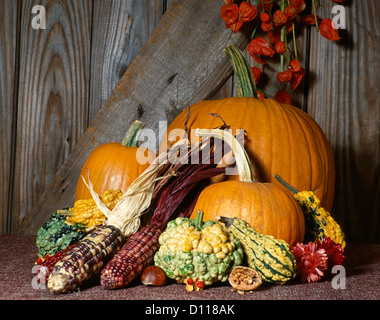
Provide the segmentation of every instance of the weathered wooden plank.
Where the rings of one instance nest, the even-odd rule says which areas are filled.
[[[47,190],[26,217],[18,230],[21,233],[34,233],[55,209],[72,204],[76,185],[82,165],[89,154],[96,146],[109,141],[119,141],[128,127],[137,118],[146,123],[146,127],[158,133],[159,121],[170,121],[186,107],[207,97],[211,91],[222,86],[231,73],[231,68],[223,49],[227,45],[234,44],[243,48],[247,43],[247,37],[244,33],[232,34],[224,25],[220,18],[220,0],[205,1],[201,0],[187,1],[174,0],[148,40],[130,65],[113,93],[107,100],[74,150],[57,174]]]
[[[166,8],[163,8],[164,4],[162,0],[147,1],[123,0],[94,0],[91,52],[90,87],[88,122],[90,123],[106,100],[110,95],[128,67],[157,24]]]
[[[8,217],[11,211],[8,206],[11,195],[14,150],[13,147],[14,140],[13,129],[16,116],[15,112],[16,110],[15,98],[17,94],[17,68],[16,64],[17,58],[17,40],[18,22],[17,15],[19,2],[11,0],[0,1],[0,171],[0,234],[8,233],[10,220]]]
[[[333,43],[327,40],[313,30],[311,37],[311,61],[310,66],[314,73],[313,79],[310,83],[308,102],[308,111],[316,120],[324,130],[332,146],[335,157],[337,174],[335,204],[333,214],[342,225],[350,241],[380,242],[379,198],[380,182],[379,173],[379,144],[380,96],[379,92],[380,74],[380,42],[380,27],[379,23],[380,5],[379,1],[370,0],[368,1],[352,1],[346,7],[347,30],[341,30],[343,37],[339,43]],[[332,17],[331,10],[332,3],[324,2],[324,7],[321,11],[321,17]]]
[[[88,102],[91,20],[92,1],[88,0],[80,1],[37,1],[27,0],[22,3],[21,13],[20,46],[20,78],[18,104],[14,191],[12,206],[12,229],[16,230],[23,219],[37,202],[41,195],[54,178],[55,174],[74,147],[76,142],[83,133],[87,127],[87,112],[86,107]],[[33,5],[42,5],[46,10],[46,29],[34,29],[31,25],[32,20],[35,15],[31,13]]]

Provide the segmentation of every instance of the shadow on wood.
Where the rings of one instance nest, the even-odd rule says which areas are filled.
[[[157,134],[160,121],[170,121],[187,106],[206,98],[226,81],[232,72],[227,56],[223,52],[224,47],[233,44],[244,49],[249,40],[250,29],[233,34],[230,29],[226,29],[223,21],[220,17],[221,2],[217,0],[203,1],[204,0],[182,1],[172,1],[166,13],[127,70],[111,95],[104,104],[75,148],[57,173],[54,180],[33,209],[28,214],[16,231],[17,233],[34,234],[55,210],[73,205],[75,190],[81,168],[91,151],[103,143],[119,141],[134,120],[139,119]],[[155,150],[159,137],[156,138],[156,145],[149,146]]]

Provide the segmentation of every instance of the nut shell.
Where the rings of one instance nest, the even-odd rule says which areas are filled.
[[[255,270],[251,268],[242,266],[238,266],[233,269],[228,278],[230,284],[234,289],[242,291],[250,291],[255,289],[259,287],[262,283],[262,279],[259,273]]]

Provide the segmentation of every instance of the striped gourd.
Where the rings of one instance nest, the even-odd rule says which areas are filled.
[[[258,271],[264,281],[275,284],[283,284],[292,279],[293,279],[296,273],[296,262],[294,257],[287,242],[283,240],[277,239],[272,236],[262,234],[257,232],[247,223],[244,220],[237,218],[217,217],[217,220],[225,224],[228,229],[240,242],[246,255],[248,266]]]
[[[340,244],[344,250],[346,245],[345,236],[341,227],[335,220],[328,211],[321,206],[321,202],[314,192],[310,191],[299,191],[295,188],[286,182],[278,175],[274,177],[284,186],[293,193],[295,198],[301,207],[304,214],[305,222],[305,235],[304,242],[319,240],[323,238],[329,238],[337,244]]]

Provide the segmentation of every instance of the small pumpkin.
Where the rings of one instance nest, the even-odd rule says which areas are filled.
[[[316,194],[321,201],[321,205],[328,211],[331,211],[334,197],[335,179],[335,167],[333,154],[328,141],[324,133],[317,123],[307,114],[298,108],[288,105],[279,103],[271,99],[260,100],[256,98],[257,94],[251,72],[247,62],[240,50],[232,46],[225,49],[232,62],[237,86],[237,97],[226,98],[226,99],[201,101],[190,107],[190,113],[186,110],[179,114],[170,124],[160,146],[160,152],[172,144],[170,136],[176,133],[182,137],[183,131],[187,126],[190,141],[195,141],[194,131],[189,130],[200,128],[209,129],[219,127],[221,123],[219,118],[209,114],[217,114],[231,127],[233,134],[239,129],[245,129],[244,146],[250,158],[254,179],[260,182],[273,182],[279,184],[274,178],[275,174],[280,174],[289,184],[298,186],[302,190],[317,190]]]
[[[291,245],[303,241],[305,230],[305,222],[302,210],[290,191],[273,183],[258,183],[253,179],[248,157],[243,148],[239,143],[230,143],[235,139],[229,131],[204,130],[195,131],[201,136],[206,137],[211,135],[222,139],[232,146],[233,153],[236,161],[236,165],[239,170],[239,180],[230,180],[212,184],[203,189],[198,198],[191,217],[194,218],[198,210],[204,211],[204,218],[208,220],[214,220],[219,216],[229,217],[232,218],[236,217],[245,221],[258,232],[267,235],[271,235],[278,239],[282,239]]]
[[[146,148],[138,147],[138,135],[144,126],[142,122],[136,120],[129,129],[121,143],[115,142],[103,144],[96,148],[88,157],[82,168],[77,185],[75,197],[75,201],[85,199],[90,199],[91,195],[87,187],[82,180],[81,176],[87,177],[89,171],[95,193],[101,194],[107,190],[113,189],[114,190],[119,189],[124,192],[131,183],[153,162],[156,157],[156,153]]]

